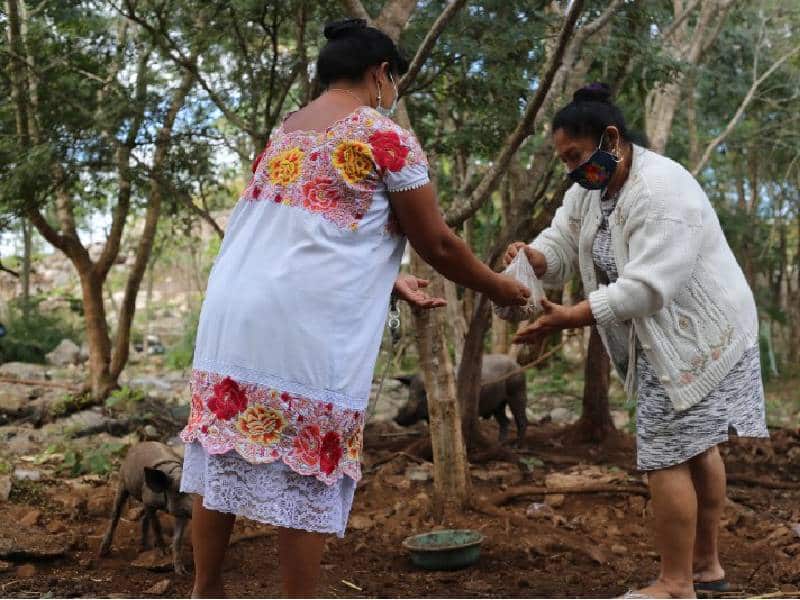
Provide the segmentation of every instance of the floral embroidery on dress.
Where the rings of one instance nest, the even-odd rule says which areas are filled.
[[[338,144],[333,153],[332,160],[333,164],[347,182],[351,184],[355,184],[360,182],[367,177],[373,169],[373,161],[372,152],[369,146],[365,143],[353,140],[346,140]]]
[[[373,195],[382,182],[385,173],[396,173],[408,166],[428,164],[415,137],[369,107],[362,107],[336,123],[325,132],[301,131],[284,133],[280,128],[253,162],[254,175],[245,192],[245,198],[254,201],[266,201],[285,206],[300,208],[322,216],[344,230],[358,231],[360,223],[371,209]],[[388,214],[386,232],[393,235],[401,232]]]
[[[238,382],[229,377],[209,372],[194,370],[191,379],[191,411],[188,423],[179,436],[185,443],[199,440],[209,453],[218,454],[234,449],[250,463],[268,463],[280,460],[294,471],[302,475],[310,475],[330,485],[345,475],[357,481],[361,476],[361,458],[364,418],[363,412],[339,407],[279,390],[273,390],[261,385]]]
[[[270,179],[273,184],[288,185],[300,178],[302,161],[305,153],[297,146],[286,151],[282,152],[270,160],[269,168],[270,172]]]
[[[681,369],[680,383],[687,385],[695,381],[696,377],[702,374],[709,362],[719,360],[722,354],[722,350],[733,342],[734,329],[730,326],[721,336],[718,342],[710,346],[709,351],[703,354],[698,354],[693,357],[691,361],[691,369]]]

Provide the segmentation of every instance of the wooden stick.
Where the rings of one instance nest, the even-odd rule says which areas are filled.
[[[645,487],[632,485],[615,485],[601,484],[599,485],[589,485],[578,487],[573,487],[551,488],[540,486],[522,486],[510,489],[504,492],[496,494],[490,498],[490,503],[497,505],[502,505],[517,497],[533,495],[582,494],[605,493],[611,493],[630,494],[648,496],[650,491]]]

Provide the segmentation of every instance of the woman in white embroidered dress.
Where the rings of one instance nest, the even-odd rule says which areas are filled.
[[[192,538],[196,571],[193,596],[222,596],[221,565],[236,514],[277,526],[283,593],[307,598],[315,593],[326,534],[343,535],[358,479],[365,412],[391,290],[422,307],[438,304],[416,289],[416,278],[396,281],[406,237],[421,256],[448,279],[485,293],[501,305],[524,304],[530,292],[524,286],[487,268],[443,222],[428,175],[426,157],[413,135],[383,115],[398,101],[395,81],[408,67],[389,37],[360,19],[329,24],[324,31],[328,41],[318,57],[317,74],[326,91],[312,103],[285,119],[254,164],[254,175],[230,217],[224,241],[210,275],[199,324],[191,384],[192,402],[190,420],[180,436],[187,443],[181,490],[198,494],[193,506]]]
[[[555,148],[576,183],[568,191],[550,226],[529,245],[519,241],[508,248],[507,263],[522,249],[545,284],[560,288],[578,268],[588,299],[569,307],[544,302],[545,314],[518,335],[517,342],[530,342],[558,330],[595,324],[628,391],[637,398],[637,464],[647,475],[653,504],[655,537],[662,561],[658,581],[626,596],[647,598],[694,597],[696,590],[723,591],[729,587],[719,559],[718,531],[725,500],[726,472],[717,445],[728,440],[729,428],[740,436],[767,437],[764,398],[757,341],[757,313],[752,293],[725,237],[712,205],[692,175],[677,163],[632,143],[621,111],[611,102],[609,88],[603,84],[593,84],[575,92],[574,100],[555,115],[552,127]]]

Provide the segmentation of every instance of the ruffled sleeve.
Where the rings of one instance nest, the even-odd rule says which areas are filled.
[[[397,192],[411,190],[421,187],[429,182],[428,164],[427,159],[415,135],[411,132],[402,128],[386,117],[378,117],[370,131],[368,142],[372,152],[373,159],[389,192]]]

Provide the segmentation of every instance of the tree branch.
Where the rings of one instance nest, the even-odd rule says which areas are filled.
[[[384,6],[379,16],[375,21],[375,26],[385,32],[396,44],[404,27],[406,26],[417,4],[417,0],[389,0]]]
[[[550,89],[556,73],[560,66],[567,45],[573,33],[577,20],[583,9],[583,0],[574,0],[565,19],[554,51],[551,56],[544,75],[526,109],[522,119],[506,141],[489,170],[469,198],[456,204],[453,211],[446,218],[448,225],[459,226],[476,212],[488,197],[507,168],[513,155],[527,136]]]
[[[688,17],[700,3],[700,0],[691,0],[683,10],[682,12],[676,15],[669,27],[665,31],[662,36],[662,41],[668,40],[682,25]]]
[[[368,22],[372,22],[372,18],[367,12],[362,3],[361,0],[340,0],[346,12],[354,18],[361,18],[367,20]]]
[[[453,0],[442,12],[433,24],[418,49],[411,63],[407,72],[402,78],[398,84],[399,95],[403,95],[409,86],[414,80],[421,69],[423,64],[430,54],[442,32],[460,9],[464,6],[467,0]]]
[[[708,161],[712,152],[733,130],[753,98],[759,86],[775,71],[792,56],[800,50],[800,46],[797,46],[789,52],[783,55],[776,61],[760,76],[754,80],[745,96],[734,115],[730,120],[723,131],[708,144],[701,158],[692,170],[692,174],[696,176],[702,169]]]

